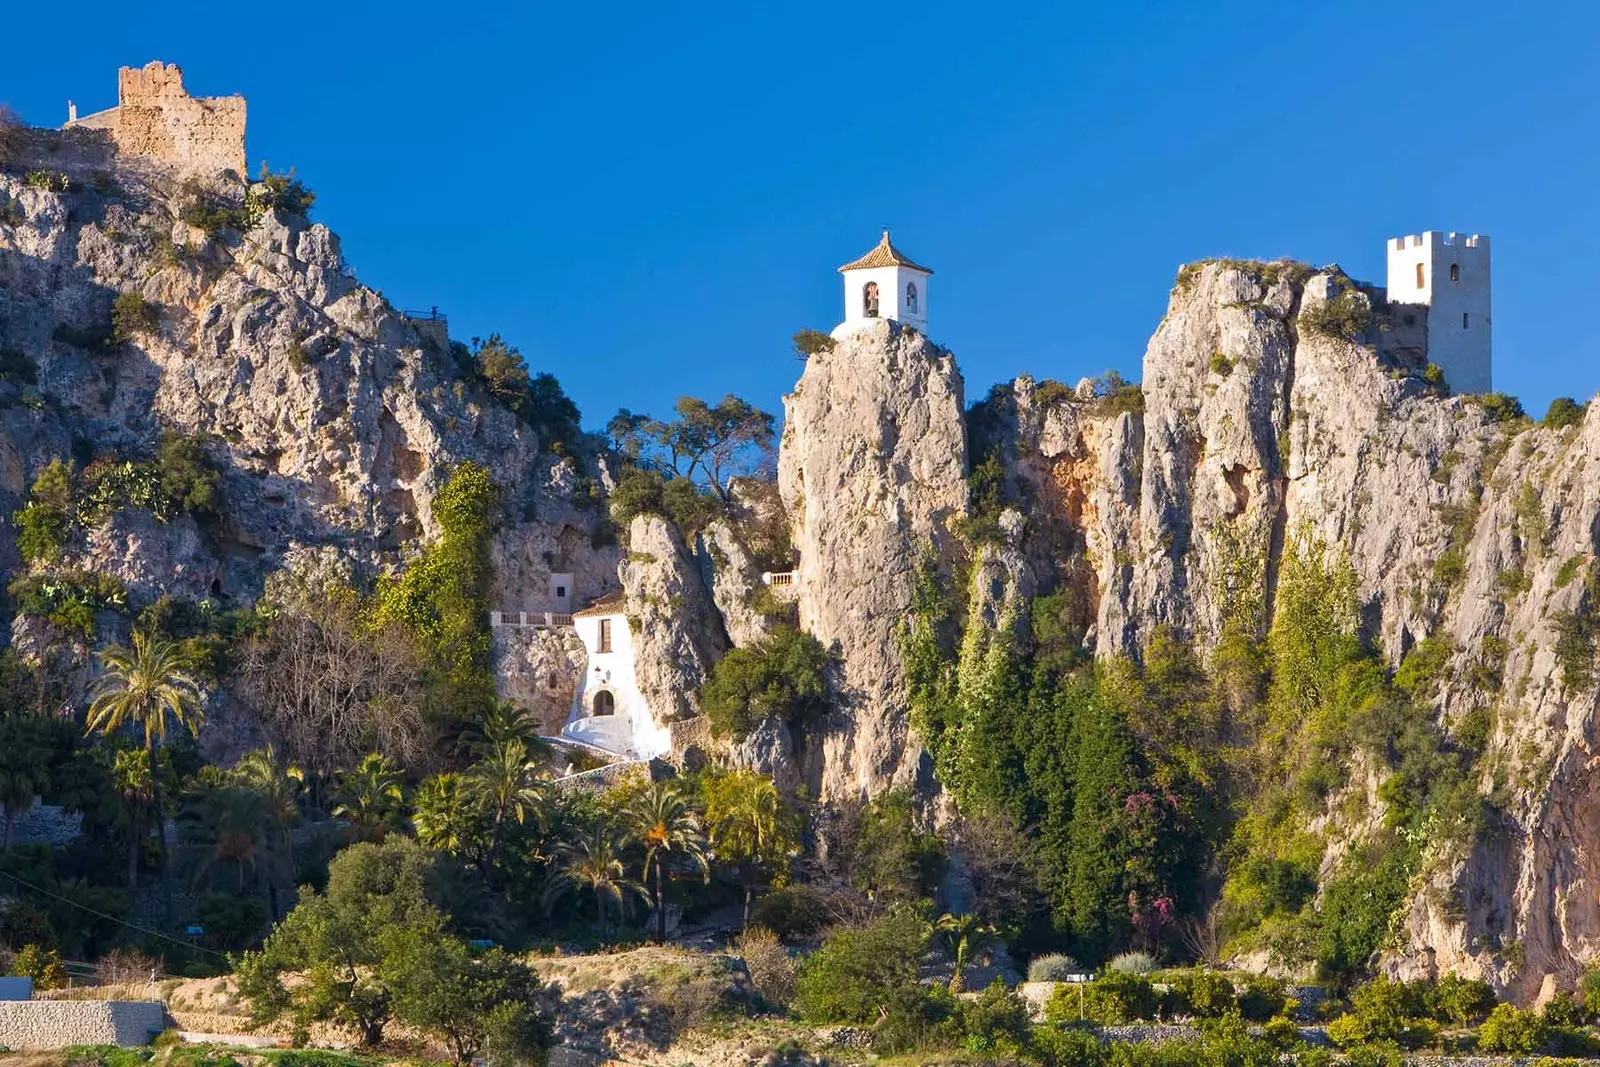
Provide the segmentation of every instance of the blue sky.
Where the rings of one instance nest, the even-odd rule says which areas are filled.
[[[1384,237],[1428,229],[1484,232],[1494,237],[1496,382],[1538,415],[1554,395],[1591,396],[1599,387],[1592,274],[1600,120],[1600,3],[1245,3],[1241,2],[1013,5],[929,2],[717,5],[344,3],[282,8],[145,1],[133,18],[127,5],[81,0],[69,12],[35,3],[7,11],[8,48],[0,94],[35,124],[59,124],[70,96],[84,112],[115,104],[115,67],[161,59],[183,65],[191,92],[248,96],[250,165],[296,166],[362,278],[402,307],[441,306],[458,338],[498,331],[564,384],[596,427],[620,407],[663,413],[678,395],[736,392],[777,412],[798,371],[787,341],[797,327],[831,328],[841,315],[837,265],[866,251],[887,223],[903,251],[934,268],[929,333],[958,354],[971,400],[1020,372],[1069,381],[1113,367],[1134,378],[1179,263],[1206,256],[1296,257],[1381,281]]]

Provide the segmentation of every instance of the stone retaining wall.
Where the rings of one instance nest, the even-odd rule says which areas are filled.
[[[0,1044],[12,1050],[47,1050],[73,1045],[112,1044],[126,1046],[144,1045],[167,1026],[165,1005],[158,1001],[95,1001],[33,1000],[0,1003]]]

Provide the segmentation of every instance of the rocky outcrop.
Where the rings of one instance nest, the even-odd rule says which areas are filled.
[[[633,519],[629,531],[629,551],[619,570],[626,600],[635,656],[635,679],[639,690],[658,723],[688,718],[698,713],[698,692],[716,662],[727,649],[727,637],[695,556],[688,550],[675,524],[657,515],[641,515]]]
[[[764,595],[768,599],[759,569],[731,526],[727,522],[718,521],[710,524],[700,537],[699,552],[704,572],[710,576],[710,591],[730,642],[735,647],[749,647],[770,634],[774,625],[774,615],[762,611]]]
[[[11,515],[42,468],[54,458],[149,460],[165,430],[200,437],[223,472],[225,516],[204,528],[184,516],[163,520],[139,506],[118,507],[77,531],[57,566],[113,575],[126,581],[135,610],[163,595],[233,607],[256,601],[269,577],[302,549],[327,548],[345,559],[356,582],[393,569],[437,530],[432,501],[454,465],[469,459],[486,465],[503,494],[503,520],[492,544],[496,579],[490,602],[507,610],[547,610],[551,573],[571,573],[578,603],[615,589],[619,551],[610,535],[602,499],[579,468],[592,462],[552,456],[526,420],[486,391],[435,331],[422,329],[353,277],[333,232],[302,217],[270,211],[243,214],[242,229],[195,229],[179,217],[195,193],[179,172],[151,159],[118,158],[88,130],[30,131],[22,164],[65,174],[66,192],[37,188],[13,172],[0,172],[0,207],[14,223],[0,227],[0,514]],[[118,297],[142,302],[148,319],[112,339],[112,307]],[[243,205],[246,185],[218,176],[205,188],[221,204]],[[0,527],[0,566],[14,574],[20,563],[10,522]]]
[[[785,400],[786,419],[780,453],[779,480],[799,556],[799,615],[801,626],[837,652],[841,668],[836,697],[844,714],[823,740],[819,792],[826,798],[875,793],[893,784],[912,785],[926,769],[922,751],[908,728],[903,666],[895,632],[911,602],[916,569],[924,558],[945,559],[952,543],[949,523],[967,512],[966,455],[962,380],[951,355],[915,332],[885,320],[811,356],[798,385]]]
[[[1426,380],[1375,295],[1340,274],[1278,264],[1213,263],[1185,270],[1146,353],[1140,406],[1024,379],[996,392],[975,415],[987,449],[1002,458],[1009,494],[1028,503],[1024,554],[1044,583],[1077,591],[1084,604],[1085,642],[1097,655],[1137,654],[1159,626],[1170,626],[1207,652],[1229,620],[1263,633],[1273,615],[1279,570],[1294,544],[1321,542],[1353,568],[1360,630],[1393,666],[1427,637],[1447,643],[1449,662],[1431,711],[1446,728],[1492,707],[1492,730],[1477,769],[1479,789],[1498,816],[1477,841],[1432,844],[1388,968],[1406,976],[1446,971],[1482,975],[1521,999],[1571,981],[1583,964],[1600,957],[1600,914],[1591,827],[1600,821],[1600,792],[1593,784],[1596,706],[1591,592],[1600,510],[1600,415],[1563,430],[1495,417],[1477,398],[1441,396]],[[1354,824],[1327,819],[1328,867],[1382,821],[1377,780],[1363,774],[1370,812]],[[1379,312],[1351,334],[1328,312],[1343,309],[1358,326],[1368,307]]]
[[[561,628],[501,627],[493,631],[493,663],[500,699],[514,703],[533,712],[545,737],[558,734],[570,715],[578,685],[586,665],[586,653],[582,642],[573,630]]]

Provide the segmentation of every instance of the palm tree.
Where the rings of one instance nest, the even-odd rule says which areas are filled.
[[[682,789],[673,782],[656,782],[634,798],[624,811],[624,818],[630,837],[644,847],[643,878],[648,883],[654,867],[654,904],[656,911],[656,941],[663,944],[666,934],[662,869],[666,862],[681,856],[698,867],[705,879],[709,882],[709,868],[706,852],[706,841],[699,818]]]
[[[146,833],[143,823],[144,812],[150,803],[153,784],[151,769],[150,753],[142,749],[120,749],[115,754],[112,766],[113,783],[125,806],[129,822],[128,883],[130,890],[136,887],[141,849]]]
[[[480,803],[463,775],[455,772],[441,772],[423,781],[416,794],[413,820],[418,840],[427,848],[460,856],[473,847],[479,834]]]
[[[736,771],[713,782],[709,790],[708,813],[714,850],[717,857],[737,864],[740,868],[745,890],[743,924],[748,925],[756,874],[761,866],[778,863],[787,854],[788,844],[781,818],[781,802],[773,779],[753,772]]]
[[[952,961],[952,975],[949,982],[949,992],[956,994],[965,991],[964,971],[971,955],[994,937],[996,930],[975,914],[954,915],[947,913],[940,916],[935,925],[935,931],[944,943]]]
[[[241,895],[246,889],[246,874],[255,871],[262,853],[262,843],[273,836],[273,814],[266,796],[249,787],[238,785],[222,785],[202,789],[191,797],[180,817],[188,838],[195,847],[194,883],[198,885],[217,867],[232,864],[237,870],[237,890]]]
[[[593,893],[597,905],[601,940],[605,940],[607,931],[607,901],[615,902],[620,915],[625,909],[627,900],[635,896],[648,902],[648,893],[641,883],[627,877],[611,828],[602,820],[595,820],[588,825],[576,841],[563,844],[557,849],[555,870],[546,886],[544,896],[546,907],[567,892],[586,890]]]
[[[87,718],[87,731],[109,734],[127,727],[142,728],[151,768],[151,797],[158,829],[167,920],[171,924],[172,901],[169,860],[158,775],[154,773],[156,747],[166,741],[169,718],[196,736],[204,720],[200,682],[190,673],[193,665],[189,654],[178,643],[135,630],[131,648],[112,644],[98,654],[104,672],[96,685]]]
[[[521,825],[530,814],[542,825],[547,797],[546,783],[539,777],[540,763],[531,757],[523,741],[513,737],[499,740],[490,747],[482,760],[469,770],[466,780],[468,790],[482,805],[490,821],[488,861],[492,867],[497,860],[507,816],[513,817]]]
[[[357,767],[344,773],[340,778],[339,798],[331,814],[348,819],[359,839],[381,841],[389,829],[395,825],[404,803],[403,775],[385,756],[370,752]]]
[[[263,748],[250,751],[241,756],[232,770],[233,780],[261,796],[268,810],[271,827],[269,857],[271,870],[268,885],[273,921],[282,918],[279,905],[280,876],[286,872],[292,876],[293,849],[290,831],[300,817],[299,797],[305,782],[305,773],[298,765],[280,763],[273,745],[269,744]]]
[[[16,817],[31,809],[35,796],[42,794],[49,788],[54,752],[49,740],[50,720],[30,713],[15,713],[0,719],[0,803],[3,807],[4,827],[0,843],[9,847]]]
[[[500,701],[495,704],[482,720],[467,725],[458,741],[457,749],[476,754],[486,753],[502,741],[517,740],[522,742],[530,755],[548,755],[549,747],[541,738],[541,723],[535,714],[527,708],[508,701]]]

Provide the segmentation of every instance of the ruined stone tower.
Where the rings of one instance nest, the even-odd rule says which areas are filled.
[[[152,158],[189,172],[215,173],[230,169],[242,177],[247,176],[244,142],[247,103],[242,96],[195,98],[185,90],[180,67],[155,61],[142,68],[121,67],[118,79],[118,106],[80,118],[70,104],[67,128],[103,129],[109,132],[120,154]]]

